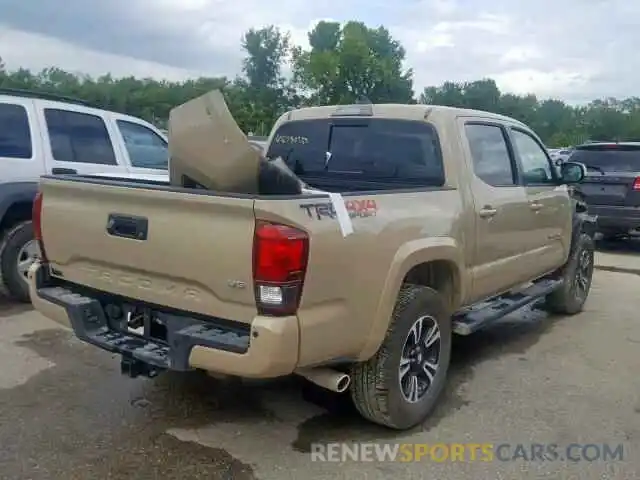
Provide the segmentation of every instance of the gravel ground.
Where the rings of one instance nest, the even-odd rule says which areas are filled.
[[[384,479],[393,475],[406,479],[580,479],[640,479],[640,322],[637,312],[640,301],[640,264],[634,248],[605,246],[585,312],[573,317],[550,317],[538,311],[519,311],[491,329],[456,342],[449,388],[434,416],[421,428],[400,435],[363,422],[345,402],[325,397],[325,409],[304,400],[299,379],[246,383],[216,380],[202,375],[162,375],[154,380],[122,378],[117,358],[84,344],[27,307],[0,300],[0,426],[0,479],[7,479],[205,479]],[[311,462],[310,450],[313,443],[354,442],[382,443],[554,443],[563,446],[573,443],[624,444],[624,461],[550,461],[436,462],[426,459],[420,462]]]

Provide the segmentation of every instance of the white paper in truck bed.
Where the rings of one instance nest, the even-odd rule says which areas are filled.
[[[260,154],[250,143],[233,118],[225,102],[221,92],[216,90],[189,101],[171,110],[169,118],[169,151],[170,155],[169,170],[170,184],[177,186],[198,186],[217,191],[253,194],[258,193],[258,174]]]

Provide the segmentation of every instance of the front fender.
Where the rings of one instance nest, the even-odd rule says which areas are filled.
[[[359,360],[365,360],[373,356],[380,346],[386,334],[400,288],[407,273],[414,267],[421,264],[434,261],[447,261],[453,263],[459,274],[463,271],[464,260],[461,248],[454,239],[447,237],[430,237],[412,241],[405,244],[398,250],[391,263],[377,306],[367,339],[358,357]],[[463,298],[465,294],[466,282],[460,281],[460,292],[455,292],[458,297]]]

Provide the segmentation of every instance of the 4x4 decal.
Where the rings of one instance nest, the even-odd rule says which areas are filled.
[[[345,201],[345,206],[351,218],[363,218],[375,216],[377,214],[378,208],[375,200],[369,199],[354,199]],[[317,203],[300,204],[300,208],[305,210],[309,218],[314,218],[318,220],[325,218],[336,219],[336,212],[331,202],[319,202]]]

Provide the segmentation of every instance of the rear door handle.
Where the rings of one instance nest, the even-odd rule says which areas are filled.
[[[538,202],[531,202],[530,205],[530,207],[532,210],[537,212],[543,208],[543,204],[542,204]]]
[[[490,218],[496,215],[498,210],[490,206],[484,206],[479,212],[480,217],[485,218]]]
[[[65,168],[55,167],[57,168],[52,168],[52,174],[56,175],[67,174],[77,174],[77,170],[69,168]]]

